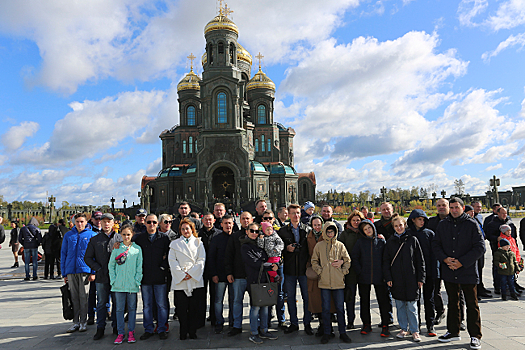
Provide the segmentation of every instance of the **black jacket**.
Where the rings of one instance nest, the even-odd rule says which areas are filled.
[[[477,260],[484,254],[485,246],[483,236],[477,222],[465,213],[455,219],[450,215],[440,222],[435,233],[435,237],[432,245],[433,251],[440,264],[440,269],[441,279],[447,282],[461,284],[479,284],[479,276]],[[443,261],[449,257],[457,259],[463,266],[456,270],[450,269]]]
[[[25,226],[20,229],[18,238],[21,245],[26,249],[33,249],[38,247],[42,241],[41,231],[35,226],[31,224]]]
[[[143,275],[142,284],[151,285],[165,284],[167,281],[167,277],[169,273],[169,266],[167,257],[169,250],[170,241],[168,236],[159,232],[156,232],[153,241],[150,241],[148,233],[146,232],[134,236],[134,242],[141,247],[143,256]]]
[[[182,220],[182,216],[180,214],[176,217],[174,218],[171,227],[171,229],[178,234],[180,234],[179,229],[180,221]],[[187,216],[186,218],[193,222],[195,225],[196,231],[198,232],[203,227],[201,221],[193,217]]]
[[[338,236],[343,232],[343,228],[342,225],[331,217],[331,218],[326,220],[323,218],[322,217],[323,223],[329,222],[333,222],[336,226],[338,230],[337,234]],[[311,220],[311,217],[310,218]]]
[[[16,227],[17,228],[13,228],[10,233],[10,244],[13,245],[17,243],[18,243],[18,237],[20,228]]]
[[[207,280],[211,277],[210,273],[210,269],[209,264],[210,266],[209,252],[209,248],[211,241],[215,235],[218,235],[221,231],[222,230],[218,230],[213,226],[208,232],[204,226],[202,226],[202,227],[198,232],[198,237],[200,237],[202,242],[205,249],[206,255],[205,269],[204,270],[203,277]]]
[[[425,263],[419,241],[414,237],[405,232],[399,237],[394,234],[388,239],[384,250],[383,265],[384,281],[392,281],[391,294],[394,299],[405,301],[416,301],[419,297],[419,290],[418,282],[425,283]]]
[[[439,223],[442,219],[438,216],[440,215],[436,215],[436,216],[429,218],[426,227],[435,233],[437,229],[437,227]]]
[[[218,276],[220,282],[227,282],[227,275],[225,271],[225,263],[226,249],[231,236],[223,231],[216,235],[212,238],[207,255],[207,261],[209,261],[209,269],[210,277]]]
[[[147,229],[145,225],[139,224],[136,221],[133,225],[133,229],[134,235],[136,235],[140,233],[147,233]]]
[[[241,239],[241,255],[246,271],[247,289],[250,294],[250,285],[258,282],[258,278],[261,266],[269,259],[264,249],[257,246],[256,240],[251,240],[246,236]],[[268,282],[268,277],[267,273],[263,273],[260,282]],[[271,266],[263,267],[263,271],[269,271],[271,268]]]
[[[377,221],[374,222],[376,229],[378,235],[383,235],[386,241],[391,237],[394,233],[395,232],[390,220],[385,220],[382,216],[381,219]]]
[[[351,252],[351,263],[355,270],[357,275],[358,282],[364,284],[379,284],[384,283],[382,268],[383,269],[382,263],[384,250],[386,244],[385,240],[378,238],[376,231],[373,237],[367,237],[360,229],[361,236],[355,244]],[[375,231],[375,227],[371,221],[365,220],[373,226]]]
[[[245,229],[242,229],[233,233],[228,242],[225,255],[225,270],[226,276],[231,275],[236,279],[246,279],[246,273],[241,252],[241,244],[240,239],[246,237],[246,233]]]
[[[439,265],[437,260],[433,253],[431,245],[435,235],[433,231],[429,229],[424,227],[418,230],[413,223],[412,219],[423,217],[425,220],[425,224],[427,224],[429,219],[426,215],[423,210],[419,209],[415,209],[410,213],[408,220],[408,228],[407,233],[417,238],[420,244],[425,262],[427,280],[439,278]]]
[[[103,232],[99,233],[91,238],[88,244],[84,257],[85,262],[95,273],[95,283],[110,283],[108,265],[112,250],[110,242],[116,235],[121,236],[113,231],[109,236]]]
[[[282,253],[283,259],[283,270],[285,275],[298,276],[302,276],[306,274],[306,267],[310,258],[308,248],[307,237],[312,228],[301,223],[299,223],[299,242],[296,242],[292,229],[292,223],[283,227],[278,232],[278,234],[284,242],[284,249]],[[294,243],[299,243],[299,247],[295,248],[293,252],[288,252],[287,246]]]
[[[498,243],[497,239],[500,235],[500,226],[505,224],[511,226],[511,236],[517,241],[517,231],[516,227],[508,215],[505,220],[501,220],[498,216],[494,216],[493,218],[484,228],[486,239],[489,240],[491,248],[493,252],[497,251],[498,247]]]

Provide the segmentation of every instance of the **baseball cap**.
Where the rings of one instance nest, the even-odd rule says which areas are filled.
[[[92,215],[93,217],[93,218],[97,219],[101,219],[102,217],[102,212],[100,211],[95,211],[95,213],[94,211]]]
[[[136,215],[137,216],[143,216],[141,215],[147,216],[147,211],[145,209],[141,208],[137,210]]]
[[[114,216],[110,213],[104,213],[101,218],[102,220],[105,219],[114,220]]]

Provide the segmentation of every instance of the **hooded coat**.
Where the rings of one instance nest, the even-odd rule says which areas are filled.
[[[516,255],[510,249],[507,251],[500,247],[494,254],[494,264],[498,269],[498,274],[503,275],[510,276],[514,275],[518,270],[519,272],[519,267],[516,259]],[[505,268],[504,268],[499,264],[504,264]]]
[[[350,266],[350,257],[343,243],[337,240],[337,230],[337,226],[331,222],[327,222],[323,228],[323,240],[316,245],[313,252],[311,260],[312,267],[319,277],[318,285],[320,289],[329,289],[333,290],[338,289],[344,289],[345,287],[344,277],[348,273]],[[327,229],[331,227],[334,229],[336,233],[333,237],[329,238],[326,234]],[[343,264],[339,267],[332,266],[332,262],[336,260],[343,260]]]
[[[435,234],[432,230],[426,228],[428,223],[429,219],[425,212],[420,209],[414,209],[411,213],[408,218],[408,233],[413,236],[417,238],[420,244],[425,262],[425,264],[427,279],[434,279],[439,278],[439,264],[432,250],[432,242],[434,238]],[[417,229],[412,220],[420,217],[424,218],[425,222],[423,228]]]
[[[359,225],[359,231],[361,236],[357,241],[352,250],[351,254],[352,264],[357,276],[358,282],[362,284],[379,284],[384,283],[383,273],[382,270],[383,266],[382,263],[384,250],[386,243],[386,241],[377,237],[377,232],[373,223],[369,220],[363,220]],[[366,235],[363,230],[365,224],[369,224],[373,228],[374,232],[372,238]]]
[[[415,237],[410,235],[405,231],[401,236],[393,235],[387,240],[384,252],[383,263],[383,269],[384,277],[386,282],[392,281],[391,294],[394,299],[405,301],[414,301],[418,299],[420,289],[417,282],[425,283],[425,262],[419,241]]]

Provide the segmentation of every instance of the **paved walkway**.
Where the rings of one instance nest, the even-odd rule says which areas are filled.
[[[279,339],[274,341],[265,341],[264,345],[256,346],[248,341],[249,328],[248,311],[248,298],[245,299],[243,333],[233,338],[222,335],[215,335],[212,328],[209,324],[197,332],[199,339],[182,341],[178,340],[178,321],[170,321],[171,331],[167,340],[163,341],[156,337],[132,344],[113,345],[114,338],[110,327],[106,327],[106,335],[101,341],[92,341],[96,326],[88,326],[87,333],[64,333],[71,323],[62,318],[61,303],[59,287],[63,284],[61,280],[22,281],[24,274],[24,268],[10,269],[13,262],[11,250],[4,246],[0,251],[0,349],[76,349],[97,347],[97,350],[120,348],[147,349],[172,349],[267,348],[294,349],[316,349],[321,346],[325,349],[407,349],[431,348],[436,349],[468,349],[469,339],[467,331],[461,333],[462,341],[442,344],[434,338],[427,337],[423,334],[421,343],[417,344],[409,340],[387,339],[381,338],[379,328],[374,328],[374,332],[366,336],[361,335],[357,329],[348,332],[353,344],[342,344],[337,337],[326,345],[319,345],[320,338],[306,335],[302,330],[292,335],[286,335],[281,331],[277,332]],[[483,330],[483,349],[525,349],[525,334],[522,329],[525,322],[525,297],[520,301],[503,301],[499,299],[487,299],[480,302]],[[142,320],[142,306],[139,297],[136,333],[138,337],[143,333]],[[379,323],[378,303],[372,302],[373,325]],[[484,279],[486,286],[490,287],[492,280],[489,269],[484,268]],[[436,328],[439,335],[446,331],[444,322]],[[486,254],[486,265],[490,265],[490,252]],[[39,266],[39,276],[43,276],[43,266]],[[360,328],[360,322],[358,317],[355,324]],[[313,321],[312,326],[317,328],[317,321]]]

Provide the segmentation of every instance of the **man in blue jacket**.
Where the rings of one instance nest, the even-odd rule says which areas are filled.
[[[74,216],[75,222],[75,227],[64,235],[61,252],[61,268],[65,283],[69,284],[73,306],[74,316],[73,320],[74,324],[66,332],[71,333],[76,331],[85,332],[87,329],[88,298],[89,286],[89,275],[94,272],[87,265],[84,260],[85,253],[90,240],[96,233],[91,230],[91,226],[87,222],[87,217],[85,213],[79,213]]]
[[[444,282],[448,297],[447,332],[437,339],[441,342],[449,342],[455,340],[460,340],[460,325],[459,300],[460,290],[464,293],[467,309],[467,327],[471,340],[470,345],[471,349],[481,349],[481,321],[477,295],[477,285],[479,281],[479,275],[477,261],[484,253],[485,249],[484,240],[478,225],[471,217],[464,212],[464,204],[461,199],[452,197],[449,202],[450,214],[438,224],[435,237],[432,245],[433,251],[438,261],[440,261],[441,277]]]

